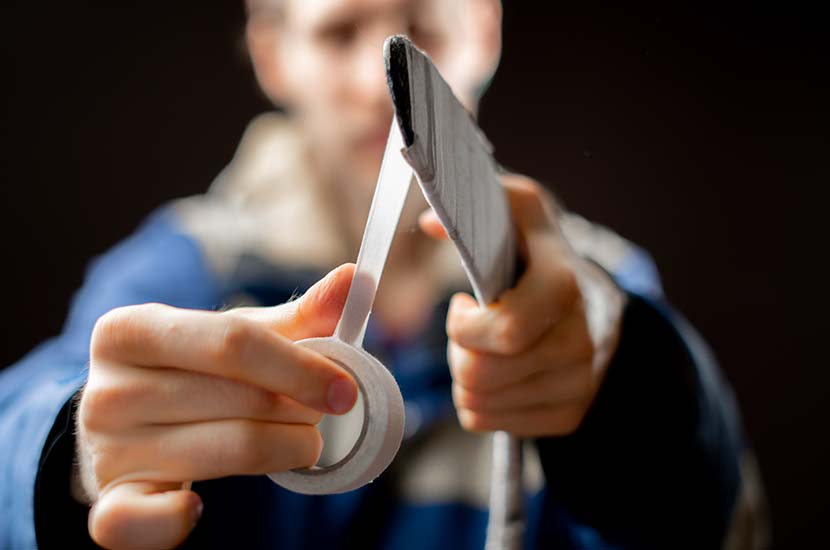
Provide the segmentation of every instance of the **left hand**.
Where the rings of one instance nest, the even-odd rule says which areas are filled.
[[[578,428],[596,395],[618,341],[625,296],[604,271],[575,252],[562,234],[554,201],[539,183],[524,177],[509,174],[503,178],[517,230],[518,244],[525,261],[525,270],[515,286],[502,294],[496,303],[481,307],[470,294],[459,293],[452,298],[447,319],[448,357],[453,379],[453,398],[461,425],[472,432],[503,430],[518,436],[535,437],[570,434]],[[420,217],[421,228],[435,238],[447,238],[438,220],[430,209]]]

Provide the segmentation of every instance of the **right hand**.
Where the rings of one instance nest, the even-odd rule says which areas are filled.
[[[357,386],[347,372],[321,355],[293,344],[292,340],[332,334],[343,307],[354,268],[348,264],[332,271],[299,299],[273,308],[248,308],[219,312],[185,310],[154,303],[114,309],[99,319],[92,333],[89,378],[81,397],[77,418],[77,445],[81,484],[93,506],[89,518],[89,534],[102,547],[175,547],[187,537],[201,515],[202,503],[198,495],[181,485],[188,482],[244,474],[262,474],[315,465],[323,447],[316,425],[324,414],[342,414],[351,409],[357,398]]]

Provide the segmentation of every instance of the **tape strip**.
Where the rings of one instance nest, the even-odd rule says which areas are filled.
[[[372,481],[388,467],[400,447],[404,430],[404,406],[400,391],[392,375],[378,360],[361,348],[377,289],[413,175],[412,170],[400,154],[404,144],[397,124],[393,121],[387,142],[380,172],[357,260],[357,265],[341,318],[332,337],[307,339],[297,343],[334,360],[350,372],[357,382],[364,406],[363,424],[357,441],[347,456],[330,466],[275,473],[268,475],[274,482],[290,490],[305,494],[334,494],[356,489]]]
[[[402,36],[387,38],[384,49],[389,85],[397,112],[391,129],[352,284],[335,336],[298,342],[335,360],[352,373],[358,383],[364,402],[363,424],[358,440],[348,456],[333,465],[271,474],[270,478],[290,490],[307,494],[330,494],[353,490],[375,479],[389,464],[397,452],[403,435],[403,401],[396,383],[387,369],[361,347],[375,295],[414,170],[423,192],[455,244],[480,304],[490,303],[513,282],[515,263],[515,243],[506,200],[497,176],[491,147],[427,56]],[[491,549],[519,549],[522,545],[524,526],[522,506],[522,441],[502,431],[494,435],[494,460],[486,548]]]

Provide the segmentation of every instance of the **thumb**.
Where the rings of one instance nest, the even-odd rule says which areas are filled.
[[[316,283],[300,298],[278,306],[267,308],[242,308],[233,311],[264,323],[287,338],[294,340],[313,337],[332,335],[342,312],[354,273],[355,265],[350,263],[337,267]]]
[[[192,491],[181,489],[181,483],[157,483],[136,481],[121,483],[104,492],[90,511],[88,526],[90,535],[97,544],[106,548],[170,548],[180,545],[192,531],[201,516],[203,504],[199,496]]]

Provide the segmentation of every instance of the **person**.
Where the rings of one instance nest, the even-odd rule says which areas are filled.
[[[293,344],[294,339],[331,334],[345,301],[369,204],[392,114],[380,48],[386,36],[403,32],[429,53],[464,105],[473,113],[501,58],[501,4],[496,0],[249,0],[246,38],[261,90],[288,114],[263,114],[250,124],[234,158],[205,195],[174,201],[155,212],[133,235],[91,264],[85,283],[74,298],[64,331],[0,374],[0,547],[104,545],[110,547],[210,546],[304,548],[481,548],[484,542],[490,465],[488,432],[502,429],[526,439],[527,545],[548,548],[759,548],[764,544],[761,490],[732,396],[703,340],[665,300],[655,266],[646,252],[604,228],[563,210],[540,183],[515,175],[503,177],[526,265],[520,279],[494,304],[481,308],[465,290],[460,261],[414,185],[382,280],[366,338],[366,348],[392,370],[406,401],[406,437],[393,465],[374,483],[347,494],[310,497],[286,491],[261,474],[315,465],[322,454],[321,417],[350,411],[358,398],[356,384],[346,371],[327,359]]]

